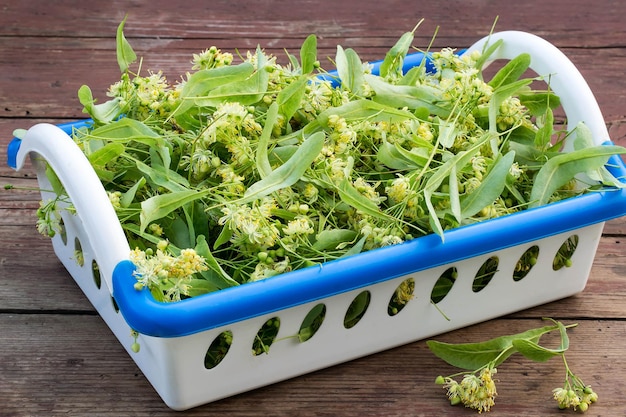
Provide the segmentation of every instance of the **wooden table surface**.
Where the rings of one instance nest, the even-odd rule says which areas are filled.
[[[538,34],[561,48],[583,73],[600,103],[612,140],[626,146],[626,1],[587,0],[506,2],[502,1],[330,1],[288,0],[247,2],[230,0],[196,1],[72,1],[2,0],[0,6],[0,146],[3,155],[14,131],[43,121],[57,123],[85,117],[75,94],[82,83],[101,93],[120,76],[115,56],[115,28],[128,12],[125,34],[143,60],[143,69],[163,70],[169,78],[187,71],[192,54],[213,45],[227,51],[246,51],[260,45],[284,60],[284,48],[295,53],[308,34],[318,34],[320,57],[333,57],[337,44],[355,49],[365,61],[382,58],[399,36],[425,17],[414,44],[425,48],[438,25],[435,47],[466,47],[488,33],[497,15],[497,30],[518,29]],[[424,342],[417,342],[183,412],[169,411],[55,257],[49,241],[38,234],[34,226],[39,197],[35,190],[0,191],[0,416],[145,416],[179,415],[254,416],[471,416],[473,411],[449,405],[441,388],[433,384],[435,376],[454,371],[430,353]],[[439,336],[440,340],[454,342],[477,341],[542,325],[541,317],[548,316],[580,325],[570,331],[569,364],[600,396],[587,413],[594,416],[625,416],[626,335],[626,219],[607,222],[586,290],[579,295]],[[559,411],[550,391],[562,383],[563,369],[558,359],[540,365],[515,356],[498,370],[498,395],[493,416],[562,416],[574,413]],[[0,166],[0,183],[24,187],[37,186],[31,168],[15,173],[2,162]]]

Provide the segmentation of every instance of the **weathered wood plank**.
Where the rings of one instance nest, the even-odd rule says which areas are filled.
[[[144,60],[143,69],[162,70],[172,81],[189,69],[191,54],[214,44],[225,50],[249,50],[259,44],[285,62],[283,48],[296,53],[303,39],[312,32],[318,35],[320,57],[333,56],[337,44],[354,48],[366,60],[380,59],[403,31],[410,30],[421,17],[427,18],[416,34],[415,45],[426,46],[437,26],[441,26],[433,47],[465,47],[486,34],[498,14],[497,30],[516,29],[535,33],[560,46],[582,72],[597,97],[613,141],[626,146],[626,80],[623,69],[626,58],[623,2],[574,0],[566,3],[531,0],[516,8],[505,2],[352,2],[293,0],[242,2],[223,0],[179,3],[160,0],[130,3],[117,0],[77,8],[75,1],[61,0],[45,6],[35,0],[1,3],[0,24],[0,152],[3,156],[13,129],[44,121],[56,123],[84,117],[75,94],[81,84],[89,84],[101,100],[107,87],[118,78],[114,39],[116,26],[129,13],[125,33]],[[0,190],[0,399],[2,416],[62,415],[181,415],[166,408],[58,261],[47,238],[39,236],[34,226],[39,197],[36,191]],[[184,415],[278,416],[475,415],[468,410],[449,407],[440,388],[431,383],[437,373],[452,372],[419,342],[201,407]],[[607,222],[586,290],[582,294],[439,337],[452,342],[479,340],[542,325],[542,315],[581,321],[581,326],[572,330],[569,363],[600,395],[600,402],[591,408],[592,415],[626,415],[620,382],[626,371],[623,340],[626,336],[626,250],[626,218]],[[562,415],[551,398],[551,390],[562,382],[562,368],[557,360],[538,365],[516,357],[497,374],[499,395],[494,412],[500,416]],[[0,155],[0,185],[11,183],[19,187],[37,187],[30,166],[19,173],[9,169]]]
[[[19,226],[0,226],[0,298],[2,302],[0,306],[0,311],[52,311],[56,310],[69,311],[95,311],[87,299],[60,262],[54,253],[49,239],[38,234],[33,225],[29,227]]]
[[[0,398],[5,416],[61,415],[67,413],[73,415],[124,416],[147,415],[157,416],[180,415],[167,409],[118,342],[97,316],[36,315],[6,315],[0,315],[0,328],[4,329],[0,342]],[[450,374],[456,371],[432,355],[423,342],[418,342],[187,411],[183,415],[274,416],[363,416],[374,415],[397,416],[474,415],[463,408],[451,408],[441,388],[432,383],[438,374]],[[582,320],[577,328],[570,330],[571,346],[567,356],[570,367],[599,393],[599,400],[589,411],[594,415],[626,415],[626,407],[621,399],[623,393],[615,372],[626,369],[626,358],[620,345],[614,342],[626,337],[626,323],[600,320]],[[497,386],[499,394],[493,411],[499,416],[562,416],[551,396],[551,391],[562,383],[564,375],[563,365],[557,358],[545,364],[532,363],[516,355],[499,367]],[[449,342],[476,341],[545,325],[540,319],[492,321],[441,336],[436,339]]]
[[[527,30],[549,38],[560,45],[576,47],[621,46],[620,39],[624,37],[623,13],[626,8],[623,3],[604,1],[593,3],[583,0],[570,1],[566,3],[535,0],[524,2],[523,6],[513,8],[507,3],[454,1],[443,4],[435,2],[423,2],[409,3],[398,0],[382,2],[346,2],[299,0],[261,1],[246,3],[218,0],[208,3],[179,4],[162,0],[130,5],[126,2],[115,0],[100,4],[92,3],[88,9],[77,8],[74,2],[65,0],[55,2],[54,7],[43,7],[35,0],[26,0],[4,4],[0,24],[0,36],[17,37],[35,36],[48,37],[97,37],[112,38],[119,23],[128,12],[127,32],[129,37],[159,38],[249,39],[254,38],[297,39],[314,32],[325,38],[361,38],[371,42],[384,37],[390,41],[398,36],[400,31],[409,30],[422,18],[426,20],[416,35],[425,41],[429,40],[436,26],[441,26],[438,38],[458,44],[487,33],[498,15],[498,30],[513,29]]]

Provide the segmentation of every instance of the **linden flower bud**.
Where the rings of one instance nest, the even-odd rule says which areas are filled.
[[[157,247],[158,250],[165,251],[167,248],[169,244],[170,243],[166,240],[162,240],[158,242]]]

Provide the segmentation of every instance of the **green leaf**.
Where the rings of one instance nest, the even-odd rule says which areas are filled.
[[[204,235],[197,236],[195,250],[198,255],[204,258],[210,270],[216,273],[215,275],[205,271],[200,274],[212,285],[219,289],[241,285],[230,276],[219,264],[217,260],[213,255],[211,251]]]
[[[438,119],[439,131],[438,139],[440,144],[443,148],[447,149],[453,146],[456,139],[459,133],[459,129],[456,120],[448,120]]]
[[[551,143],[552,135],[554,131],[554,119],[552,110],[548,108],[541,118],[542,126],[536,131],[534,143],[536,148],[541,149],[545,149]]]
[[[456,165],[453,165],[449,178],[448,185],[449,190],[450,208],[453,215],[457,222],[460,223],[461,221],[461,207],[460,203],[458,187],[457,170]]]
[[[302,74],[308,74],[314,71],[316,66],[317,58],[317,39],[315,35],[311,34],[305,40],[302,45],[300,49],[300,54]]]
[[[45,174],[55,194],[59,196],[65,195],[67,194],[62,183],[56,173],[49,164],[46,164]]]
[[[392,75],[397,76],[401,76],[404,59],[414,39],[414,31],[404,33],[387,53],[383,61],[380,66],[380,76],[384,78]]]
[[[89,134],[93,137],[109,141],[118,141],[121,143],[127,143],[131,141],[142,143],[146,145],[159,147],[164,146],[164,139],[157,133],[149,127],[140,121],[125,117],[101,127],[95,129]]]
[[[462,213],[461,217],[465,219],[474,215],[480,211],[485,207],[493,203],[500,195],[505,187],[508,173],[514,161],[515,155],[515,151],[509,151],[504,157],[500,157],[493,166],[478,188],[475,189],[472,193],[464,195],[461,199],[461,209]]]
[[[319,115],[317,120],[320,125],[324,127],[328,127],[328,120],[329,116],[334,115],[344,118],[348,122],[367,120],[371,122],[384,122],[393,123],[416,118],[411,112],[364,99],[358,99],[347,103],[337,107],[330,108],[324,111]],[[311,123],[303,129],[307,132],[314,123]]]
[[[420,78],[424,72],[424,68],[425,58],[420,64],[409,69],[403,76],[396,84],[398,85],[411,86],[415,86],[420,80]]]
[[[213,244],[213,248],[215,249],[228,242],[231,238],[233,234],[232,230],[228,227],[224,226]]]
[[[521,333],[497,337],[483,342],[455,344],[441,342],[430,340],[426,342],[428,347],[435,355],[449,364],[456,367],[467,370],[477,370],[489,364],[497,366],[503,362],[511,355],[517,351],[512,342],[518,340],[528,340],[533,342],[537,342],[541,336],[558,328],[557,324],[529,330]]]
[[[337,47],[336,60],[337,72],[344,87],[357,96],[361,95],[362,87],[364,82],[363,65],[357,53],[351,48],[344,50],[339,44]]]
[[[436,89],[427,85],[414,86],[416,85],[397,85],[391,84],[376,76],[365,73],[364,77],[368,84],[376,93],[372,99],[377,103],[388,106],[392,108],[401,109],[405,107],[409,109],[420,109],[425,108],[430,113],[443,118],[447,118],[450,114],[450,110],[437,95]]]
[[[626,153],[626,149],[619,146],[607,145],[575,150],[567,153],[563,153],[553,157],[546,162],[536,175],[532,187],[529,207],[531,208],[540,206],[546,204],[554,193],[561,187],[566,184],[578,174],[599,169],[605,165],[610,157],[613,155]]]
[[[501,38],[492,44],[486,43],[484,47],[480,57],[476,62],[476,68],[482,71],[482,69],[485,64],[493,54],[504,42]]]
[[[152,166],[145,164],[140,161],[135,161],[137,169],[150,179],[151,182],[158,187],[162,187],[172,192],[185,191],[189,191],[189,184],[186,179],[176,172],[158,165]]]
[[[280,114],[284,116],[287,121],[289,121],[301,106],[302,101],[306,94],[306,88],[309,81],[306,76],[302,76],[278,92],[276,100]]]
[[[522,93],[518,95],[521,104],[526,107],[532,116],[539,116],[545,114],[548,109],[552,109],[553,110],[560,105],[560,97],[550,92],[533,92],[531,93]]]
[[[269,161],[268,152],[269,140],[278,117],[278,112],[279,106],[277,102],[273,102],[268,109],[265,124],[257,146],[256,155],[256,166],[260,176],[262,179],[268,176],[272,171],[272,169]]]
[[[544,362],[555,356],[562,355],[563,352],[557,350],[553,350],[543,347],[536,343],[528,340],[523,339],[513,340],[513,347],[521,354],[527,358],[533,360],[533,361]]]
[[[376,218],[387,219],[387,215],[381,211],[379,207],[372,201],[359,192],[351,183],[347,178],[343,178],[337,188],[342,202],[346,203],[357,210]]]
[[[482,140],[478,141],[473,147],[465,151],[462,151],[450,158],[433,173],[424,186],[424,197],[428,210],[430,223],[433,227],[433,231],[443,238],[443,229],[438,217],[437,213],[432,202],[432,197],[445,179],[449,177],[454,170],[459,171],[468,164],[472,157],[478,152],[480,148],[485,142],[486,135]]]
[[[522,80],[515,81],[509,84],[501,85],[493,91],[488,110],[489,124],[489,128],[491,132],[497,132],[497,116],[499,112],[501,104],[508,98],[512,96],[533,81],[532,79],[524,79]]]
[[[274,147],[269,155],[269,161],[271,166],[282,164],[291,158],[298,149],[300,147],[296,145],[286,145],[284,146],[280,146]]]
[[[261,100],[268,90],[269,76],[267,68],[267,59],[261,49],[257,48],[256,56],[257,58],[257,66],[255,71],[249,76],[241,81],[231,82],[217,86],[211,90],[206,95],[195,97],[194,101],[197,106],[204,107],[215,107],[224,102],[238,102],[245,106],[254,104]]]
[[[164,233],[170,243],[180,248],[187,248],[192,246],[194,241],[193,230],[193,226],[190,226],[181,216],[173,216],[173,219],[168,218],[160,219],[160,223],[163,227]]]
[[[121,207],[125,208],[129,207],[134,199],[136,194],[139,189],[145,185],[146,181],[145,177],[141,177],[133,186],[124,193],[120,199],[120,203]]]
[[[396,170],[410,170],[424,167],[428,161],[428,149],[424,147],[415,148],[414,150],[410,151],[405,149],[400,145],[396,143],[392,144],[385,140],[379,147],[376,156],[377,160],[389,168]]]
[[[216,291],[221,289],[212,283],[210,279],[191,279],[186,281],[188,286],[188,291],[187,295],[191,297],[195,297],[201,295]],[[208,271],[202,271],[205,272],[210,272]]]
[[[127,17],[126,15],[123,20],[119,25],[117,29],[116,42],[117,59],[120,70],[123,73],[127,72],[130,65],[136,61],[137,57],[134,51],[124,35],[123,30]]]
[[[82,85],[78,91],[78,97],[79,101],[84,107],[83,111],[88,114],[97,124],[106,124],[118,117],[121,111],[120,102],[120,98],[115,98],[98,105],[93,97],[91,89],[86,85]]]
[[[367,236],[364,236],[356,242],[352,247],[341,256],[341,258],[345,258],[362,252],[366,241]]]
[[[93,152],[87,155],[89,162],[94,166],[100,167],[104,167],[108,163],[119,156],[124,152],[125,148],[123,144],[113,142],[115,143],[109,143]]]
[[[123,229],[130,232],[155,245],[157,245],[162,239],[162,238],[146,232],[139,229],[139,226],[134,223],[130,222],[126,222],[122,224]],[[180,249],[171,243],[167,248],[175,255],[180,254]]]
[[[289,160],[273,171],[266,177],[250,186],[244,194],[243,198],[239,200],[239,203],[250,202],[268,195],[275,191],[295,184],[303,175],[317,157],[321,151],[324,143],[325,136],[323,132],[318,132],[307,138],[300,146]]]
[[[144,231],[149,224],[154,221],[162,218],[186,204],[201,198],[211,193],[210,189],[202,191],[190,190],[172,192],[151,197],[141,203],[140,224],[140,231]]]
[[[301,68],[300,62],[299,62],[297,57],[287,51],[285,51],[285,53],[288,59],[291,66],[295,69]]]
[[[198,71],[192,74],[184,85],[181,93],[182,103],[174,113],[177,116],[185,112],[195,105],[201,107],[208,103],[202,100],[202,96],[207,96],[212,90],[225,85],[242,82],[251,76],[254,72],[254,67],[250,62],[245,62],[238,65],[220,67]],[[212,101],[208,104],[215,104]]]
[[[587,170],[585,173],[591,180],[596,181],[604,185],[620,188],[625,188],[626,184],[619,180],[612,174],[608,170],[605,165],[595,170]],[[583,122],[579,122],[575,129],[576,134],[573,143],[573,148],[577,150],[596,146],[594,141],[592,132]]]
[[[351,242],[358,236],[358,233],[353,230],[345,229],[330,229],[328,230],[324,230],[316,235],[316,239],[313,245],[313,248],[320,251],[337,249],[339,245]]]
[[[494,90],[513,83],[517,81],[529,68],[531,61],[531,56],[527,53],[522,53],[511,60],[503,67],[498,71],[488,83]]]
[[[521,354],[527,358],[539,362],[544,362],[555,356],[561,356],[569,347],[569,339],[566,327],[560,322],[555,322],[560,334],[560,343],[559,347],[555,349],[551,349],[541,346],[535,341],[524,339],[516,339],[512,341],[513,347]]]

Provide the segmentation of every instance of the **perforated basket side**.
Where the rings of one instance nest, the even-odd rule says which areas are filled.
[[[142,349],[137,356],[149,367],[148,371],[162,376],[150,380],[169,407],[176,409],[185,409],[411,342],[575,294],[584,288],[602,230],[602,223],[446,265],[440,266],[304,304],[190,335],[173,338],[161,338],[142,335],[139,340]],[[221,362],[210,369],[205,368],[205,357],[211,344],[226,331],[232,335],[232,344]],[[410,278],[415,284],[413,295],[405,307],[395,314],[389,312],[390,301],[398,286]],[[267,352],[255,355],[252,348],[260,330],[269,319],[279,326],[275,339],[267,348]],[[301,342],[297,336],[307,314],[323,305],[324,315],[320,326],[310,339]],[[458,276],[451,290],[437,303],[432,303],[431,294],[438,280],[450,268],[456,268]],[[553,270],[553,260],[562,244],[574,236],[577,242],[571,266]],[[363,292],[369,293],[369,303],[360,320],[350,328],[346,328],[345,319],[351,304]],[[518,261],[531,247],[538,250],[537,262],[524,277],[516,281],[513,275]],[[482,266],[497,259],[494,274],[488,284],[478,292],[473,289],[475,279]],[[154,367],[160,367],[162,372],[155,372]]]

